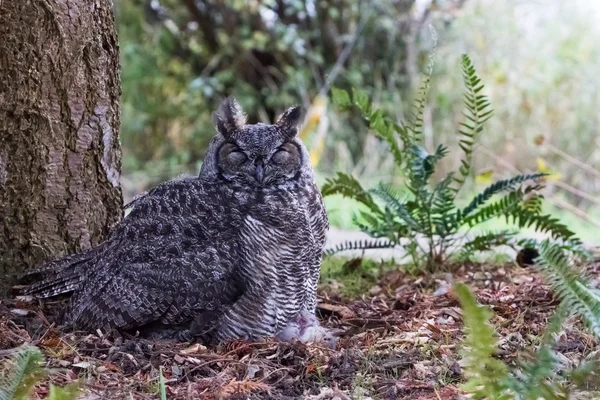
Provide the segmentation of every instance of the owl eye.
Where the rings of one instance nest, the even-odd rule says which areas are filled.
[[[245,153],[241,151],[236,151],[234,150],[229,153],[227,157],[231,163],[240,164],[246,161],[247,157]]]
[[[281,164],[285,163],[288,159],[290,155],[290,154],[287,150],[281,149],[282,150],[278,150],[272,157],[271,160],[276,164]]]

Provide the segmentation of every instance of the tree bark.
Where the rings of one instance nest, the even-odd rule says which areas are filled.
[[[122,196],[119,182],[121,152],[118,138],[120,85],[118,47],[111,0],[0,0],[0,295],[6,294],[15,276],[26,269],[48,260],[95,246],[107,235],[109,228],[122,218]]]

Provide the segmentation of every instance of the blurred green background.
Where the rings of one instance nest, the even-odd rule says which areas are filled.
[[[586,240],[596,242],[600,226],[600,114],[600,2],[593,0],[437,0],[398,0],[360,1],[338,0],[229,0],[114,0],[121,48],[123,97],[122,102],[123,189],[126,201],[139,192],[182,173],[197,173],[207,145],[214,132],[210,114],[224,96],[235,95],[249,116],[249,122],[268,122],[290,105],[301,103],[318,122],[308,138],[324,134],[324,146],[316,166],[319,183],[339,170],[353,174],[369,188],[381,180],[398,184],[400,179],[385,145],[365,129],[363,121],[338,112],[330,105],[314,107],[319,92],[328,96],[330,84],[347,89],[358,87],[368,91],[376,103],[401,120],[408,114],[434,42],[430,25],[437,34],[436,62],[425,117],[426,146],[431,150],[439,143],[456,146],[458,125],[462,117],[462,80],[459,57],[465,52],[472,58],[496,112],[488,124],[475,157],[476,174],[467,194],[494,179],[509,176],[516,172],[547,171],[553,174],[544,191],[550,208]],[[357,207],[352,202],[328,197],[327,206],[333,226],[352,230],[351,218]],[[446,158],[445,169],[455,168],[459,159]],[[318,141],[308,139],[309,146],[318,146]]]

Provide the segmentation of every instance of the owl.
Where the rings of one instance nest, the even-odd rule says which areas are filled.
[[[307,320],[317,331],[318,321],[314,318],[317,285],[323,248],[328,222],[321,195],[316,185],[307,150],[298,137],[301,110],[294,106],[282,114],[274,124],[247,124],[244,113],[234,98],[224,100],[213,116],[217,133],[210,144],[198,176],[167,181],[127,204],[128,214],[97,247],[50,262],[25,275],[36,280],[25,292],[39,299],[72,292],[62,318],[66,328],[90,331],[135,331],[154,337],[201,340],[209,344],[231,339],[255,339],[275,336],[288,340],[306,337],[298,327],[305,327]]]

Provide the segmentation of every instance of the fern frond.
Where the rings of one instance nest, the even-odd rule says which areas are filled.
[[[404,159],[403,149],[399,146],[398,137],[404,144],[406,136],[402,131],[401,133],[402,128],[389,119],[383,116],[383,114],[380,109],[376,109],[369,117],[363,115],[364,118],[368,119],[370,129],[376,132],[378,136],[386,142],[389,146],[395,162],[398,167],[402,166]]]
[[[16,349],[8,356],[0,373],[0,399],[5,399],[24,400],[28,399],[33,388],[37,382],[47,375],[47,372],[43,366],[44,361],[44,357],[42,353],[38,348],[28,345],[24,345]]]
[[[462,219],[461,223],[471,227],[501,216],[508,215],[519,207],[522,203],[524,194],[520,189],[515,191],[511,192],[496,202],[485,206],[467,216]]]
[[[461,161],[461,165],[458,171],[458,175],[455,179],[456,185],[453,189],[456,195],[464,184],[471,170],[472,157],[475,143],[477,142],[482,131],[485,123],[492,115],[493,111],[490,106],[487,96],[480,93],[484,86],[477,75],[472,62],[466,54],[463,54],[461,63],[465,88],[464,100],[465,108],[464,114],[466,118],[465,122],[461,123],[461,128],[458,133],[463,137],[459,141],[459,145],[464,153],[464,157]]]
[[[543,334],[542,340],[539,349],[531,361],[520,363],[522,369],[516,373],[514,392],[521,394],[521,398],[528,399],[536,399],[540,398],[549,399],[560,399],[569,398],[564,396],[566,390],[563,385],[553,380],[556,376],[557,371],[566,370],[566,367],[560,358],[553,349],[556,341],[555,334],[559,332],[565,319],[568,315],[568,310],[563,302],[558,308],[552,316]]]
[[[413,110],[411,114],[411,119],[410,123],[407,127],[411,134],[409,139],[412,144],[422,143],[423,139],[423,116],[432,75],[435,62],[435,51],[437,47],[437,36],[434,31],[432,31],[433,45],[432,49],[429,55],[429,61],[422,80],[421,85],[418,91],[417,96],[413,104]]]
[[[461,254],[463,257],[477,251],[489,251],[496,247],[505,245],[509,245],[512,243],[512,239],[516,236],[518,232],[507,230],[501,230],[503,231],[496,232],[492,231],[477,235],[462,245]]]
[[[51,384],[49,394],[48,400],[74,400],[77,398],[80,388],[80,382],[76,381],[66,385],[62,387],[59,387]]]
[[[600,338],[600,290],[589,288],[587,278],[582,275],[583,274],[573,268],[569,259],[560,247],[552,245],[549,240],[545,240],[540,244],[539,251],[540,255],[537,260],[536,264],[545,276],[557,295],[569,310],[579,315],[590,330],[597,338]]]
[[[394,243],[398,243],[399,238],[409,235],[410,230],[403,222],[398,220],[396,215],[391,211],[389,207],[386,207],[382,215],[372,214],[366,212],[360,211],[359,214],[362,220],[361,222],[356,214],[353,218],[353,223],[363,232],[374,238],[385,238]]]
[[[370,191],[372,194],[382,199],[387,207],[411,229],[418,232],[422,230],[419,224],[411,214],[407,206],[406,202],[401,200],[399,195],[396,193],[387,185],[380,183],[377,188]]]
[[[447,236],[456,233],[459,227],[456,220],[454,212],[456,208],[450,186],[453,180],[454,173],[450,172],[447,176],[434,187],[432,194],[431,208],[432,210],[431,215],[432,222],[435,226],[435,233],[440,236]]]
[[[490,322],[493,313],[488,306],[481,306],[466,285],[458,283],[453,289],[461,305],[466,335],[464,342],[463,356],[464,374],[468,380],[462,387],[467,391],[474,394],[475,398],[480,399],[486,398],[493,399],[507,399],[511,398],[506,390],[506,383],[510,378],[507,367],[503,362],[494,358],[497,351],[497,340],[494,329]]]
[[[372,211],[381,215],[382,211],[374,201],[372,197],[361,185],[354,177],[344,173],[338,172],[336,177],[327,179],[321,190],[323,196],[338,194],[340,194],[345,197],[353,199],[367,206]]]
[[[522,206],[520,206],[510,210],[505,214],[507,222],[512,222],[520,228],[533,227],[535,231],[550,234],[553,239],[557,240],[568,241],[572,244],[578,246],[582,245],[581,241],[576,237],[574,232],[572,231],[557,218],[547,215],[542,215],[530,212]]]
[[[468,216],[479,207],[488,201],[493,196],[501,192],[514,190],[516,185],[529,180],[536,180],[546,175],[544,174],[521,174],[523,175],[518,175],[512,178],[498,181],[487,187],[484,191],[473,198],[469,205],[461,210],[457,216],[457,221]]]
[[[323,251],[324,256],[328,257],[344,251],[359,250],[382,249],[393,248],[397,245],[393,242],[388,240],[358,240],[356,241],[347,241],[343,243],[339,244],[332,248],[326,249]]]

